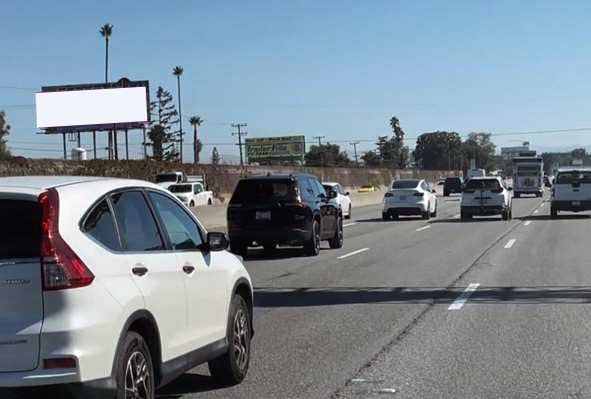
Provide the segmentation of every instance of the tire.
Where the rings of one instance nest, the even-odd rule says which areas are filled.
[[[234,240],[230,239],[230,252],[240,256],[245,257],[247,253],[247,245],[243,242],[239,240]]]
[[[394,211],[390,211],[390,218],[393,220],[397,221],[399,220],[399,216],[400,216],[398,212]]]
[[[556,218],[558,216],[558,212],[556,208],[552,207],[551,208],[551,218]]]
[[[212,205],[213,203],[211,198],[209,198],[207,204],[208,205]]]
[[[382,220],[385,221],[389,221],[390,219],[390,214],[386,212],[382,212]]]
[[[232,300],[228,317],[227,336],[227,340],[230,345],[227,352],[214,360],[208,362],[208,366],[211,374],[215,381],[224,386],[229,386],[238,384],[243,381],[247,373],[250,364],[252,331],[250,311],[244,299],[240,295],[235,295]]]
[[[310,238],[304,245],[304,253],[309,256],[315,256],[319,255],[320,249],[320,226],[317,220],[313,220],[312,233]]]
[[[443,194],[444,197],[448,197],[450,195],[448,191],[444,191]]]
[[[426,211],[422,212],[422,218],[426,220],[429,220],[430,219],[430,215],[429,206]]]
[[[342,217],[338,217],[337,221],[337,225],[334,237],[329,240],[329,245],[331,249],[337,249],[342,248],[344,240],[343,229]]]
[[[470,220],[472,219],[472,215],[466,213],[462,211],[461,212],[461,220],[463,221]]]
[[[117,364],[115,374],[116,382],[116,399],[126,399],[126,390],[131,389],[135,389],[140,398],[151,399],[155,399],[155,375],[151,355],[148,347],[142,336],[134,332],[128,332],[126,335],[119,353],[116,354]]]
[[[504,210],[502,214],[502,220],[506,221],[509,220],[509,212],[508,208]]]
[[[194,201],[191,201],[189,204],[190,207],[195,207],[195,205]]]
[[[349,206],[348,213],[345,217],[345,219],[351,219],[352,215],[352,208],[350,204]]]
[[[516,192],[514,192],[514,198],[520,198],[520,193]]]
[[[436,202],[435,208],[433,213],[431,213],[431,217],[433,217],[433,218],[437,217],[437,204]]]
[[[267,243],[263,245],[264,251],[268,253],[272,253],[276,248],[276,244],[274,243]]]

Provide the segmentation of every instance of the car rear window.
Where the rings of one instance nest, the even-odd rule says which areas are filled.
[[[287,201],[292,200],[297,196],[297,192],[295,182],[291,180],[257,180],[253,179],[251,180],[241,180],[237,186],[230,202],[233,203],[252,203],[259,202],[282,201]]]
[[[6,259],[11,258],[28,258],[40,256],[41,214],[41,210],[38,202],[34,201],[29,201],[5,199],[0,199],[0,220],[2,221],[0,229],[0,258]]]
[[[192,185],[188,184],[184,184],[180,185],[173,185],[169,187],[169,191],[173,193],[182,193],[191,192],[192,190]]]
[[[461,180],[459,178],[455,177],[450,177],[452,178],[446,178],[445,180],[445,184],[461,184]]]
[[[591,183],[591,171],[585,171],[581,172],[579,171],[570,171],[568,172],[562,172],[558,174],[555,184]]]
[[[418,180],[396,180],[398,181],[394,181],[392,185],[392,189],[413,189],[417,187],[419,182]]]
[[[494,179],[470,179],[466,185],[466,190],[497,190],[501,189],[501,187],[498,180]]]

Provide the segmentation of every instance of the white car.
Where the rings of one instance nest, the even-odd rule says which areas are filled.
[[[227,241],[223,233],[207,233],[195,217],[171,194],[155,184],[134,180],[76,177],[12,177],[0,179],[0,315],[0,387],[21,387],[58,384],[66,389],[87,391],[105,397],[153,399],[156,389],[198,364],[208,362],[211,375],[225,383],[239,383],[245,376],[249,367],[252,326],[253,290],[251,280],[240,259],[226,250]]]
[[[560,168],[554,181],[551,198],[551,217],[556,217],[559,211],[568,211],[577,212],[591,210],[591,168],[575,167],[577,168]]]
[[[482,216],[501,215],[503,220],[508,220],[512,219],[512,201],[511,188],[506,188],[501,177],[474,177],[469,180],[463,189],[460,206],[462,220],[470,219],[474,216]]]
[[[346,192],[340,183],[332,182],[323,182],[322,184],[328,194],[331,191],[336,192],[337,196],[334,199],[341,209],[345,219],[350,219],[352,215],[352,203],[349,192]]]
[[[437,215],[437,197],[434,190],[431,189],[429,185],[425,180],[413,179],[402,179],[398,180],[394,180],[389,191],[384,196],[382,216],[383,220],[397,219],[402,215],[420,215],[424,219],[428,219]]]
[[[202,183],[198,182],[185,182],[187,183],[174,184],[168,187],[168,190],[176,196],[184,204],[190,207],[209,205],[213,205],[213,192],[205,190]]]

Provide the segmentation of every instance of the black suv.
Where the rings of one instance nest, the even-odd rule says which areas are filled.
[[[462,193],[463,186],[463,182],[461,178],[459,177],[447,177],[445,180],[444,184],[443,193],[444,196],[448,196],[452,193]]]
[[[319,254],[321,240],[328,240],[331,248],[341,248],[343,244],[343,232],[342,213],[336,201],[330,201],[335,197],[335,193],[327,193],[315,176],[306,174],[295,174],[293,175],[272,175],[248,177],[239,181],[228,206],[227,213],[228,231],[232,252],[244,256],[249,246],[262,245],[266,251],[272,251],[278,244],[287,245],[303,245],[305,253],[312,256]]]

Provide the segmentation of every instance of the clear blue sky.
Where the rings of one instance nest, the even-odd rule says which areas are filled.
[[[44,85],[95,82],[103,80],[104,42],[98,33],[99,26],[107,21],[114,25],[110,56],[110,77],[150,80],[152,88],[162,85],[176,93],[172,67],[183,65],[183,113],[201,115],[206,121],[201,130],[204,143],[233,143],[229,122],[247,122],[250,136],[278,135],[298,132],[310,137],[322,134],[329,141],[360,139],[370,140],[389,133],[388,118],[395,114],[409,137],[432,130],[509,132],[530,130],[591,127],[589,108],[591,101],[591,30],[589,24],[591,1],[518,1],[295,1],[214,2],[210,1],[27,1],[2,3],[2,22],[0,26],[0,109],[4,109],[13,128],[8,142],[16,154],[59,157],[60,138],[34,135],[34,91]],[[591,131],[579,133],[501,136],[494,138],[496,145],[516,145],[519,139],[530,140],[536,148],[591,146]],[[222,154],[237,154],[237,146],[219,145]],[[205,147],[202,157],[209,159],[211,146]],[[131,155],[139,156],[140,146],[134,146]],[[374,147],[369,143],[362,143],[360,151]],[[351,153],[353,149],[345,143],[340,143]],[[18,90],[6,87],[30,88]]]

